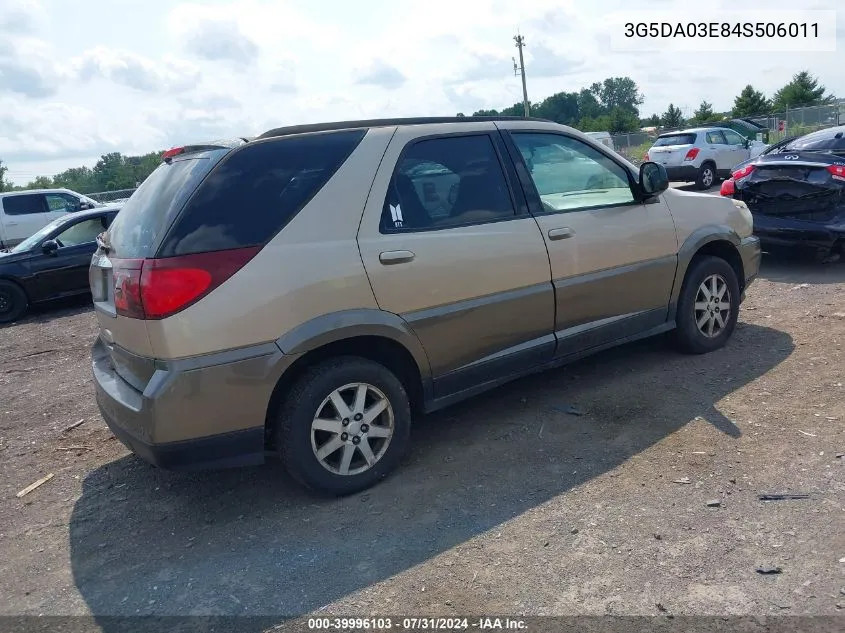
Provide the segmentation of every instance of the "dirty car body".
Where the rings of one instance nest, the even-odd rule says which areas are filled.
[[[764,247],[774,249],[786,247],[812,250],[822,259],[840,256],[845,244],[845,125],[805,135],[774,147],[757,158],[738,165],[733,174],[731,186],[722,192],[746,203],[754,217],[754,232],[760,237]]]

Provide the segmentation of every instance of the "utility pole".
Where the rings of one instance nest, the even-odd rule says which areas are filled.
[[[523,48],[525,45],[524,37],[519,34],[513,37],[519,52],[519,66],[514,58],[514,74],[521,73],[522,86],[523,90],[523,95],[524,115],[527,119],[530,116],[529,111],[529,103],[527,93],[526,79],[523,52]]]

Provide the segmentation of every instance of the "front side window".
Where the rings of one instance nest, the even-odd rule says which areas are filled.
[[[537,133],[512,133],[513,138],[527,165],[545,211],[549,212],[572,211],[595,207],[625,205],[635,201],[626,169],[598,150],[579,140],[561,135]]]
[[[381,232],[440,228],[497,221],[514,218],[514,209],[501,164],[490,137],[485,134],[428,139],[417,142],[408,147],[401,158],[390,184],[382,215]]]
[[[724,137],[720,131],[716,130],[717,131],[711,131],[706,133],[706,142],[712,144],[727,144]]]
[[[75,223],[57,235],[55,238],[60,247],[67,247],[94,242],[97,236],[107,228],[105,218],[98,217]]]
[[[740,135],[732,130],[724,130],[723,132],[728,144],[736,146],[739,145],[744,145],[745,139]]]
[[[56,194],[45,194],[45,199],[50,212],[73,212],[79,210],[80,200],[67,194],[58,193]]]
[[[6,197],[2,200],[3,210],[6,215],[27,215],[47,212],[47,208],[43,194],[26,194],[22,195],[15,195]]]

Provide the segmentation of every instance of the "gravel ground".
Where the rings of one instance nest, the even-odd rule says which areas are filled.
[[[661,338],[628,345],[556,371],[524,379],[417,422],[413,448],[400,471],[371,491],[341,500],[317,499],[297,489],[278,465],[200,474],[170,473],[154,469],[129,454],[102,423],[93,401],[88,349],[95,335],[95,320],[85,301],[38,313],[0,331],[0,543],[0,614],[133,614],[302,615],[317,611],[351,614],[574,614],[703,615],[845,614],[845,353],[845,264],[822,268],[799,262],[775,263],[765,260],[762,276],[749,291],[734,338],[724,350],[697,358],[675,354]],[[761,502],[761,493],[803,493],[808,499]],[[50,472],[55,477],[21,499],[14,494]],[[782,568],[779,574],[757,574],[758,567]]]

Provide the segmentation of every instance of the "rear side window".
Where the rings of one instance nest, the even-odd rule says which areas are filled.
[[[381,232],[434,229],[512,219],[515,213],[501,164],[490,137],[485,134],[478,135],[435,138],[415,142],[405,150],[396,169],[386,197],[381,220]]]
[[[655,147],[685,145],[695,144],[696,136],[697,135],[689,133],[687,134],[679,134],[661,137],[656,140],[653,147]]]
[[[356,130],[288,137],[247,144],[227,157],[208,176],[191,199],[166,237],[159,254],[166,257],[252,246],[264,244],[283,228],[316,194],[343,164],[365,135],[364,130]]]
[[[163,163],[145,180],[124,205],[109,229],[108,240],[115,255],[124,258],[142,258],[151,257],[159,239],[200,182],[228,150],[216,150],[187,158],[174,160],[170,163]]]
[[[25,215],[42,213],[46,213],[47,211],[43,194],[31,194],[29,195],[17,195],[5,197],[2,201],[3,209],[6,215]]]

